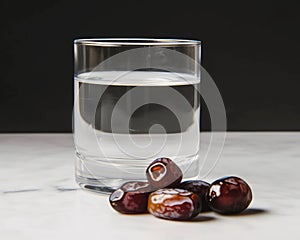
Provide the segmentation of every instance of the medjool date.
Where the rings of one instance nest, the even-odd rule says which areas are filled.
[[[225,214],[236,214],[241,212],[246,209],[249,205],[252,199],[252,192],[249,186],[245,181],[237,177],[231,176],[229,177],[225,177],[217,180],[212,183],[208,191],[207,200],[209,207],[214,211],[218,213]]]
[[[196,216],[201,210],[201,201],[200,197],[196,194],[186,190],[180,189],[161,189],[151,193],[148,199],[148,211],[153,215],[160,218],[175,220],[187,220],[192,218]]]
[[[146,175],[149,183],[156,189],[163,188],[168,188],[177,187],[180,182],[181,182],[183,174],[179,167],[170,159],[168,158],[158,158],[149,165],[146,171]]]
[[[192,192],[197,194],[201,199],[202,203],[202,212],[212,211],[211,210],[206,201],[206,195],[207,195],[210,184],[204,181],[200,180],[191,180],[189,181],[181,182],[178,188],[184,189]]]
[[[145,182],[131,181],[124,184],[118,189],[113,192],[109,197],[109,201],[112,207],[117,211],[121,213],[127,214],[146,213],[147,211],[147,207],[148,197],[151,192],[151,188],[147,182]]]

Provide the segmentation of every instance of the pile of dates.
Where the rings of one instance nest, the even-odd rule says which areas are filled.
[[[149,165],[146,171],[147,182],[132,181],[124,184],[110,195],[109,200],[112,207],[117,211],[124,214],[149,213],[160,218],[175,220],[186,220],[191,219],[196,216],[201,212],[213,211],[222,214],[238,214],[245,210],[249,205],[252,199],[252,192],[248,184],[240,178],[234,176],[224,177],[217,180],[210,184],[204,181],[196,180],[181,182],[183,175],[181,170],[170,158],[158,158]]]

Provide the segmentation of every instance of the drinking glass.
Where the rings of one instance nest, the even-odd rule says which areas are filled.
[[[184,179],[196,179],[199,172],[200,110],[200,97],[199,93],[200,77],[200,41],[179,39],[125,39],[121,38],[107,39],[78,39],[74,41],[74,103],[73,126],[76,160],[76,181],[82,188],[105,193],[109,193],[127,181],[146,181],[145,171],[148,165],[158,157],[167,157],[173,160],[181,169],[184,175]]]

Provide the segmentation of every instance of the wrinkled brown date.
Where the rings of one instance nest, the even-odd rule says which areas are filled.
[[[181,182],[183,174],[179,167],[170,159],[168,158],[158,158],[149,165],[146,171],[146,175],[149,183],[156,189],[163,188],[167,188],[177,187],[177,185]]]
[[[201,210],[201,200],[198,195],[186,190],[180,189],[160,189],[150,194],[148,201],[148,211],[153,215],[160,218],[175,220],[187,220],[192,218],[196,216]]]
[[[148,212],[147,207],[148,197],[151,192],[151,188],[147,182],[142,182],[132,181],[124,184],[118,189],[113,192],[109,197],[109,201],[112,207],[117,211],[121,213],[128,214],[144,213]]]
[[[206,198],[210,184],[204,181],[200,180],[189,180],[191,181],[187,181],[180,183],[181,184],[177,187],[179,188],[187,190],[192,192],[196,194],[201,198],[202,204],[202,212],[204,212],[211,211],[211,210],[206,201]]]
[[[223,214],[236,214],[241,212],[246,209],[249,205],[252,199],[252,192],[248,184],[242,179],[237,177],[232,176],[230,177],[225,177],[217,180],[212,183],[209,189],[207,197],[207,201],[210,208],[214,211]]]

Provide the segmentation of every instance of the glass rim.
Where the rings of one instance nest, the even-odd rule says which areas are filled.
[[[74,40],[74,44],[79,44],[97,46],[109,47],[128,46],[174,46],[191,45],[195,46],[196,45],[201,45],[201,40],[183,39],[161,38],[83,38],[81,39],[76,39]]]

